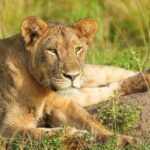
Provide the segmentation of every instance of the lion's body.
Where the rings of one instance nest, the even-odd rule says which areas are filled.
[[[121,87],[120,80],[136,74],[135,72],[129,71],[122,69],[111,67],[100,67],[92,65],[84,65],[85,56],[87,47],[87,44],[93,36],[96,29],[90,26],[92,34],[85,35],[89,38],[82,37],[78,31],[82,32],[80,22],[76,24],[76,29],[53,24],[48,26],[50,29],[48,31],[46,24],[32,17],[25,20],[22,26],[22,34],[18,34],[14,36],[0,41],[0,133],[5,136],[11,136],[16,130],[21,134],[27,132],[34,136],[40,137],[42,131],[47,130],[51,133],[51,129],[43,129],[41,125],[41,120],[46,118],[48,120],[45,120],[50,126],[57,127],[62,123],[70,125],[80,129],[86,129],[91,131],[99,137],[100,141],[112,134],[96,121],[83,109],[79,105],[83,107],[92,104],[94,104],[103,100],[107,100],[109,96],[113,95],[113,90],[120,90]],[[89,24],[94,24],[92,19],[83,20],[82,25]],[[79,47],[75,53],[72,51],[77,44]],[[51,44],[51,49],[44,46]],[[60,51],[55,52],[56,46]],[[81,51],[80,45],[85,50]],[[33,29],[35,30],[33,33],[29,34]],[[37,24],[39,25],[37,29],[35,28]],[[101,88],[98,86],[107,86]],[[64,95],[67,97],[60,96],[58,95]],[[83,84],[83,76],[85,80]],[[30,30],[27,29],[31,26]],[[101,77],[100,74],[104,74]]]
[[[8,39],[0,42],[0,48],[1,46],[0,53],[1,53],[0,58],[0,95],[0,102],[1,106],[5,106],[0,108],[1,112],[0,117],[3,113],[5,115],[0,118],[4,118],[1,122],[5,121],[5,124],[11,125],[13,122],[13,125],[18,126],[19,124],[22,126],[36,126],[36,122],[38,118],[42,117],[42,107],[45,102],[48,93],[45,89],[44,91],[29,74],[27,69],[25,68],[27,67],[26,60],[25,52],[19,51],[19,46],[21,50],[21,39],[19,35],[18,35]],[[9,41],[10,44],[5,44],[6,41]]]

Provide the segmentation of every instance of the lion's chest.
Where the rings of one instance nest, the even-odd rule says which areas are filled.
[[[28,127],[34,127],[38,126],[40,119],[44,117],[44,114],[45,104],[48,98],[48,97],[52,97],[50,95],[51,92],[50,89],[45,89],[39,85],[33,77],[28,73],[26,69],[22,67],[22,69],[17,63],[13,63],[11,60],[7,60],[6,62],[7,66],[5,70],[6,74],[3,79],[4,79],[6,80],[0,80],[3,84],[7,85],[4,89],[4,85],[3,88],[3,93],[6,95],[7,99],[5,97],[5,100],[9,99],[8,103],[9,102],[13,100],[15,105],[17,104],[17,106],[12,106],[15,107],[17,107],[17,109],[16,116],[18,116],[16,120],[17,123],[19,121],[23,126]],[[11,82],[7,82],[9,81],[5,79],[7,76],[9,78]],[[4,91],[5,88],[6,90],[7,92]]]

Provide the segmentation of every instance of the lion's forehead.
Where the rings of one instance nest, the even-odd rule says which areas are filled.
[[[51,32],[49,32],[45,38],[42,40],[44,41],[43,44],[49,47],[50,46],[54,46],[54,48],[62,46],[64,47],[65,46],[69,47],[67,46],[74,46],[81,45],[82,43],[80,39],[79,39],[75,33],[69,29],[70,30],[66,30],[65,33],[61,34],[59,33],[61,32],[55,32],[55,34]]]

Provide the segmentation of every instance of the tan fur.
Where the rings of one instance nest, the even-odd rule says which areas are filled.
[[[63,96],[72,98],[76,102],[82,107],[85,107],[90,106],[109,99],[110,97],[114,95],[114,91],[119,92],[120,97],[121,96],[145,91],[149,89],[150,85],[150,72],[149,70],[142,72],[141,73],[127,70],[120,68],[109,66],[102,66],[86,64],[84,67],[84,73],[85,71],[84,77],[84,81],[81,88],[79,89],[71,88],[60,90],[57,91],[58,94]]]
[[[127,87],[128,80],[121,80],[137,73],[124,70],[112,67],[104,67],[104,68],[92,65],[84,65],[85,58],[88,45],[87,45],[93,37],[96,30],[96,21],[90,18],[79,20],[74,26],[70,27],[59,24],[51,23],[48,24],[41,20],[35,17],[27,17],[23,22],[21,28],[21,33],[6,39],[0,40],[0,133],[4,136],[12,136],[16,132],[22,135],[27,133],[31,136],[40,138],[42,133],[48,133],[47,136],[51,136],[51,129],[40,128],[42,119],[48,123],[49,127],[57,127],[63,123],[81,129],[89,130],[96,136],[99,141],[103,141],[114,134],[105,128],[90,116],[82,107],[88,105],[97,103],[103,100],[107,100],[109,96],[112,96],[114,90],[118,90],[124,93],[128,91],[123,87]],[[134,86],[129,92],[134,91]],[[98,87],[100,86],[109,85],[106,87]],[[75,131],[72,127],[70,130]],[[60,95],[66,95],[64,96],[58,96]]]

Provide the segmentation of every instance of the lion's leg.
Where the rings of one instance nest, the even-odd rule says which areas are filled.
[[[63,130],[62,127],[52,128],[30,128],[24,129],[26,128],[7,127],[7,132],[3,132],[3,134],[0,134],[8,138],[12,138],[11,139],[12,142],[15,137],[21,137],[23,141],[26,140],[38,140],[46,138],[47,140],[47,138],[51,139],[56,138],[62,142],[64,143],[62,149],[66,150],[74,148],[75,149],[80,148],[80,145],[83,149],[84,145],[86,147],[90,146],[93,139],[91,137],[91,141],[87,141],[84,136],[86,135],[87,131],[83,130],[79,130],[74,128],[69,127],[65,127]],[[127,145],[125,144],[131,144],[136,143],[136,139],[130,136],[118,135],[117,146],[118,147],[122,147]],[[73,138],[78,137],[79,143]],[[10,132],[11,133],[13,134],[10,135]],[[9,135],[8,133],[9,132]]]
[[[124,80],[120,81],[120,91],[122,94],[123,95],[127,95],[140,92],[143,92],[150,89],[150,70],[146,70],[148,71],[144,71],[143,73],[139,73]]]
[[[49,117],[48,121],[50,125],[56,126],[60,126],[62,124],[66,124],[70,126],[72,126],[78,129],[84,130],[88,130],[89,131],[99,139],[97,140],[103,141],[109,137],[110,137],[114,134],[113,133],[107,130],[103,125],[99,123],[87,112],[82,108],[75,103],[75,102],[71,100],[67,102],[65,102],[66,100],[62,98],[61,101],[55,103],[53,108],[49,116]]]
[[[46,137],[50,138],[54,135],[59,133],[63,130],[62,127],[48,128],[36,128],[38,127],[32,128],[27,128],[11,126],[6,126],[2,128],[1,132],[0,132],[2,136],[7,137],[14,137],[19,135],[19,136],[23,137],[27,137],[35,139],[38,139]],[[65,132],[65,135],[62,135],[61,138],[64,136],[67,136],[68,138],[74,135],[82,135],[87,132],[84,130],[78,130],[74,128],[69,127],[65,127],[67,128],[64,128]]]
[[[103,142],[114,135],[115,134],[106,129],[103,125],[98,122],[87,112],[82,108],[78,106],[75,102],[71,101],[65,105],[61,105],[60,103],[64,103],[62,101],[60,102],[59,100],[59,106],[55,105],[53,110],[52,110],[51,114],[48,119],[49,123],[52,124],[54,125],[52,126],[60,126],[62,123],[67,124],[67,125],[76,127],[77,129],[86,130],[90,131],[92,134],[98,141]],[[121,135],[117,134],[118,138],[117,145],[119,146],[123,146],[124,143],[129,143],[127,144],[136,143],[136,138],[135,138],[128,136]]]
[[[19,137],[24,140],[29,139],[37,140],[45,138],[47,139],[51,138],[52,140],[54,137],[63,142],[65,147],[68,147],[65,149],[70,149],[72,148],[67,148],[74,144],[73,143],[72,141],[74,137],[81,137],[81,141],[79,142],[83,143],[82,142],[86,144],[87,145],[91,143],[89,142],[86,143],[84,140],[84,135],[88,132],[84,130],[80,130],[73,128],[69,127],[61,128],[63,127],[51,128],[37,128],[33,118],[33,123],[30,115],[29,117],[28,114],[24,115],[26,113],[23,113],[23,117],[19,108],[18,112],[17,109],[14,105],[15,108],[13,110],[12,106],[5,115],[1,118],[0,127],[0,136],[7,138],[11,138],[11,140],[15,140],[19,135]],[[11,109],[12,107],[12,111]],[[75,144],[77,144],[76,142]]]
[[[50,137],[54,133],[57,131],[59,131],[59,128],[50,129],[46,128],[27,128],[15,126],[9,125],[3,125],[1,128],[0,135],[4,136],[5,137],[14,137],[18,135],[22,137],[30,137],[36,139],[38,139],[42,137],[43,134],[44,136],[44,134]]]
[[[83,84],[83,87],[96,87],[105,86],[110,84],[114,82],[116,82],[129,77],[134,75],[138,72],[131,71],[121,68],[109,66],[102,66],[96,65],[86,64],[84,68],[85,75],[83,76],[85,76],[85,80]]]
[[[87,141],[86,139],[85,141],[85,136],[87,133],[87,131],[82,130],[78,130],[74,128],[69,127],[61,128],[63,127],[51,128],[21,128],[11,127],[7,127],[7,134],[6,132],[4,133],[3,131],[3,137],[10,138],[11,138],[11,142],[12,141],[19,137],[22,138],[19,140],[25,141],[30,140],[30,141],[32,140],[34,144],[34,141],[38,141],[42,139],[45,140],[43,139],[49,140],[47,139],[52,140],[56,139],[63,143],[62,149],[65,150],[73,149],[72,147],[76,148],[75,149],[79,148],[83,146],[87,147],[92,144],[90,143],[94,140],[92,138]],[[77,140],[73,140],[76,138],[74,137],[78,137]],[[11,131],[12,134],[10,134]],[[79,141],[79,142],[77,141],[78,139]],[[7,149],[9,148],[8,146]],[[9,134],[8,133],[9,130]],[[7,142],[6,140],[5,142]],[[5,150],[5,147],[4,148]]]

